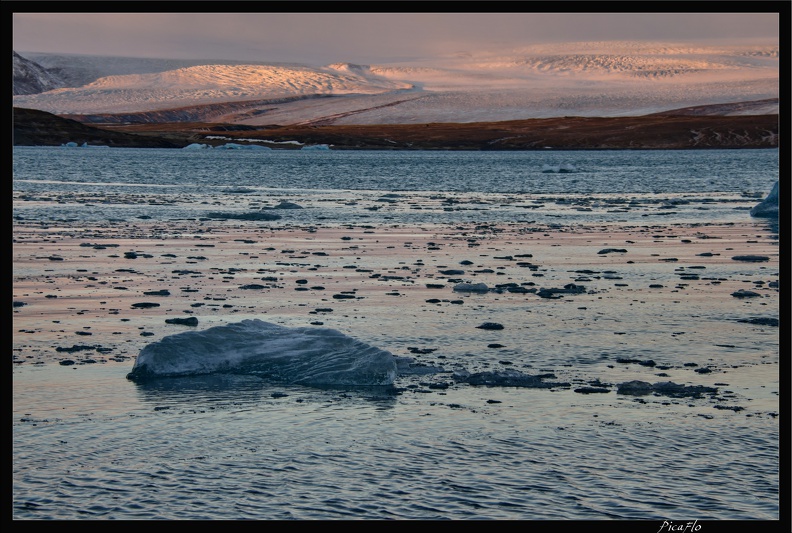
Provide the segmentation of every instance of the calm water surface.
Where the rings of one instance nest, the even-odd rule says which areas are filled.
[[[46,367],[15,370],[14,471],[14,514],[16,518],[309,519],[641,519],[777,519],[777,421],[768,417],[747,418],[742,412],[711,417],[712,409],[692,400],[639,403],[627,399],[585,397],[574,392],[522,389],[452,389],[440,394],[405,393],[396,397],[371,391],[326,391],[295,387],[275,387],[242,378],[184,379],[177,384],[145,387],[124,380],[128,365],[77,368]]]

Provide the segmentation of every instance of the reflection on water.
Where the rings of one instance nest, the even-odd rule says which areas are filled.
[[[164,404],[195,408],[205,407],[207,405],[225,402],[244,403],[255,403],[260,401],[264,387],[262,380],[253,376],[247,376],[228,374],[210,374],[212,375],[156,379],[135,383],[135,388],[141,401],[158,406]]]
[[[612,393],[591,398],[568,390],[456,387],[431,392],[425,387],[403,389],[399,395],[371,389],[328,390],[294,386],[273,386],[250,376],[226,375],[164,379],[137,385],[124,379],[128,366],[93,365],[77,368],[15,369],[14,466],[14,516],[18,519],[114,518],[119,519],[477,519],[666,519],[682,515],[708,519],[772,519],[778,517],[777,421],[750,410],[749,414],[718,410],[704,402],[664,398],[628,399]]]
[[[313,401],[335,401],[341,398],[348,402],[375,402],[378,407],[392,407],[396,400],[396,389],[390,386],[328,387],[276,386],[256,376],[236,374],[217,373],[205,375],[151,379],[134,383],[140,401],[160,409],[173,407],[195,410],[210,407],[214,409],[229,405],[238,406],[249,405],[254,406],[263,402],[289,397],[298,402]]]
[[[768,219],[766,222],[766,227],[769,232],[772,233],[776,234],[774,238],[778,238],[779,228],[779,220],[777,219]]]

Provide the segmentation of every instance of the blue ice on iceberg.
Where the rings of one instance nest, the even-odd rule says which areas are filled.
[[[290,328],[256,319],[248,319],[240,322],[217,326],[201,331],[190,331],[168,336],[143,348],[127,378],[133,381],[145,381],[153,378],[191,376],[220,373],[253,375],[281,383],[314,386],[369,386],[392,385],[397,376],[400,361],[392,354],[329,328],[305,327]]]
[[[330,146],[326,144],[318,144],[316,145],[306,145],[301,148],[301,150],[330,150]]]
[[[779,218],[779,204],[778,193],[779,184],[777,180],[771,191],[765,199],[750,210],[750,216],[760,218]]]
[[[198,150],[213,149],[212,145],[206,144],[196,143],[192,143],[182,148],[188,150]]]

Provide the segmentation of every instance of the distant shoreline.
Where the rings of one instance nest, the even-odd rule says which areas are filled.
[[[261,127],[204,122],[161,122],[91,125],[42,111],[14,107],[14,146],[60,146],[71,142],[79,145],[144,148],[182,148],[195,143],[218,146],[230,143],[265,146],[275,149],[292,150],[307,145],[325,145],[335,150],[446,150],[489,151],[603,150],[734,149],[778,148],[779,115],[698,116],[694,115],[660,114],[632,117],[565,117],[497,122],[376,125],[273,125]]]

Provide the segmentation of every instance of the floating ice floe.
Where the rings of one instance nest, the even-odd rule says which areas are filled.
[[[471,373],[465,370],[461,370],[454,373],[454,381],[461,383],[466,383],[474,386],[505,387],[538,388],[567,388],[571,385],[567,382],[562,382],[544,381],[547,379],[556,379],[555,375],[551,373],[540,374],[536,375],[530,375],[514,370],[509,369],[498,371],[490,371]]]
[[[301,327],[289,328],[253,318],[236,323],[212,327],[202,331],[190,331],[168,336],[143,348],[127,378],[134,381],[143,381],[155,378],[204,375],[214,373],[225,373],[253,375],[281,383],[315,386],[371,386],[392,385],[399,371],[405,364],[389,352],[372,346],[330,328]]]
[[[110,148],[106,145],[89,145],[86,141],[81,145],[75,142],[68,142],[60,145],[61,147],[72,148],[78,147],[85,148]]]
[[[262,211],[251,211],[249,212],[209,212],[206,216],[210,218],[221,219],[250,220],[248,221],[269,221],[278,220],[282,218],[280,215],[273,213]]]
[[[275,209],[304,209],[301,205],[291,202],[283,200],[281,202],[272,208]]]
[[[272,150],[270,147],[248,144],[228,143],[214,147],[209,144],[197,143],[193,143],[184,147],[183,149],[192,150],[214,149],[223,150]]]
[[[272,150],[271,148],[263,146],[257,145],[247,144],[229,143],[224,144],[216,146],[215,149],[226,150]]]
[[[572,164],[552,165],[545,164],[542,168],[542,173],[568,173],[577,172],[577,168]]]
[[[453,288],[453,292],[464,292],[485,293],[489,291],[489,287],[484,283],[457,283]]]
[[[302,147],[301,150],[330,150],[330,146],[326,144],[319,144],[317,145],[307,145]]]
[[[752,217],[765,218],[779,218],[778,189],[778,182],[777,180],[768,196],[760,203],[755,206],[750,210],[750,214]]]

